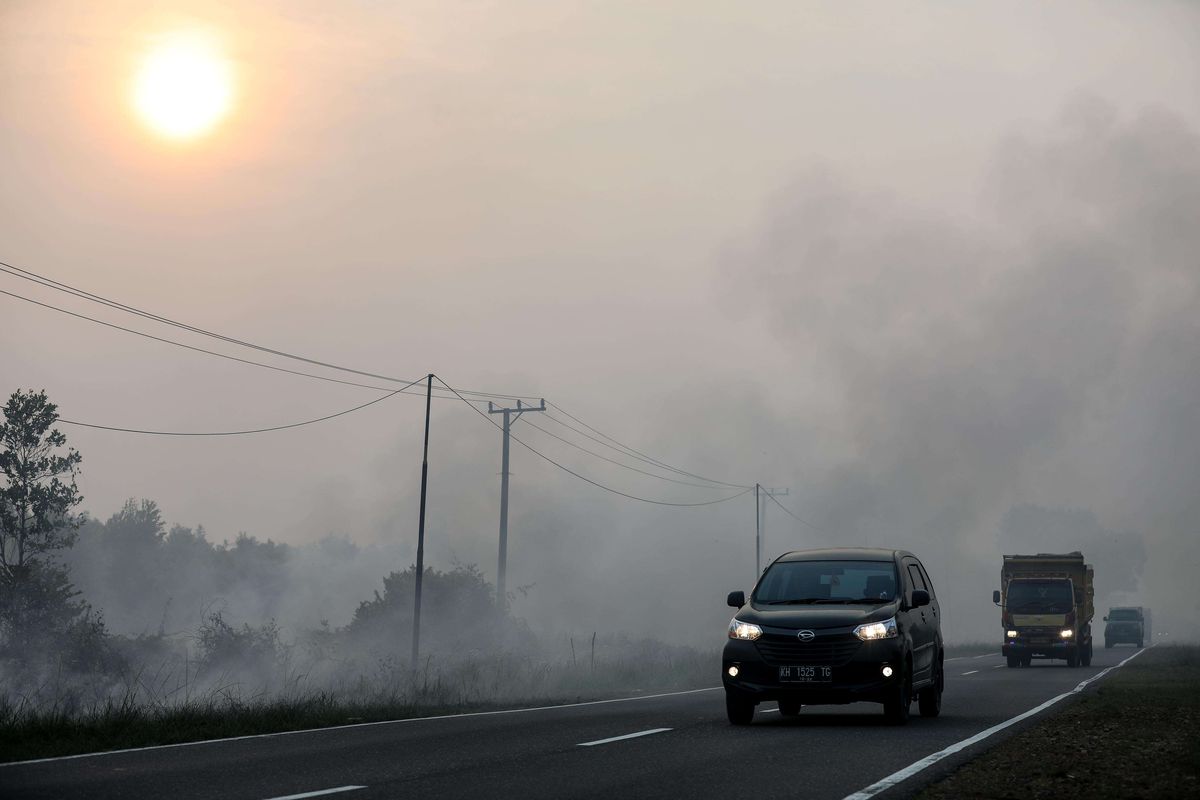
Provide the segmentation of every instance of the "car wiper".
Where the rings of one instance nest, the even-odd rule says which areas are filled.
[[[828,601],[827,599],[819,598],[794,598],[796,599],[791,599],[771,601],[767,601],[766,605],[775,605],[794,604],[798,605],[805,604],[814,604]]]
[[[886,599],[875,597],[876,598],[868,597],[863,597],[859,598],[842,601],[848,604],[858,604],[863,603],[882,604],[894,602],[891,598]]]

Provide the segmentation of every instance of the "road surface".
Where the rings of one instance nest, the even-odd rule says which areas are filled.
[[[1097,649],[1092,667],[1069,669],[1061,662],[1036,662],[1030,669],[1006,669],[1000,655],[949,659],[942,717],[930,721],[915,715],[908,727],[888,727],[877,704],[806,707],[798,718],[783,719],[771,703],[760,705],[753,726],[736,728],[726,722],[721,689],[528,710],[409,720],[5,765],[0,765],[0,798],[23,798],[221,798],[246,799],[326,797],[348,800],[375,798],[565,798],[662,797],[845,798],[924,758],[1034,708],[1134,654],[1129,648]],[[1008,729],[887,790],[881,797],[907,796],[933,775],[1012,731]]]

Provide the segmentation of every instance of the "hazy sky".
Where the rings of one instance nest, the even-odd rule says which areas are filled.
[[[467,388],[545,396],[593,425],[661,459],[722,480],[790,487],[788,503],[821,533],[773,513],[769,551],[821,542],[910,545],[947,577],[955,554],[974,554],[989,577],[1003,514],[1022,503],[1092,511],[1105,529],[1146,535],[1150,583],[1168,586],[1196,550],[1200,248],[1200,8],[1190,3],[623,3],[70,3],[9,1],[0,6],[0,259],[154,312],[255,342],[378,372],[415,378],[430,371]],[[105,518],[129,495],[157,499],[169,520],[300,543],[337,531],[363,541],[410,542],[414,539],[422,403],[401,397],[324,425],[252,437],[175,440],[65,429],[84,457],[85,508]],[[367,401],[377,393],[242,366],[112,331],[0,296],[0,391],[45,387],[66,418],[111,425],[174,430],[249,429],[315,417]],[[631,591],[688,572],[696,579],[663,601],[685,611],[753,577],[753,504],[747,499],[701,509],[667,510],[604,495],[514,448],[512,578],[591,621],[605,613],[636,627]],[[429,557],[436,566],[458,559],[493,570],[500,447],[497,433],[460,403],[438,402],[433,419]],[[156,36],[195,28],[223,42],[236,78],[233,111],[210,135],[182,145],[161,140],[131,110],[132,75]],[[570,467],[624,491],[683,503],[722,496],[625,472],[517,425],[520,436]],[[0,288],[175,339],[176,333],[0,275]],[[991,621],[990,585],[947,581]]]

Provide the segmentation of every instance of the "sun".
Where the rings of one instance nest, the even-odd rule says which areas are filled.
[[[211,131],[229,112],[233,103],[234,89],[233,70],[229,62],[213,38],[197,33],[176,33],[159,39],[145,56],[135,76],[132,99],[135,111],[152,130],[166,138],[183,141],[197,138]]]

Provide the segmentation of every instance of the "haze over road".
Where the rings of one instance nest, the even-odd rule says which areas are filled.
[[[761,705],[751,728],[732,728],[726,721],[721,689],[529,710],[410,720],[0,766],[0,794],[7,798],[281,798],[340,789],[334,796],[350,798],[439,797],[772,797],[843,798],[922,758],[1035,707],[1133,655],[1132,649],[1097,650],[1092,668],[1069,669],[1060,662],[1036,662],[1031,669],[1007,669],[999,654],[947,659],[943,715],[934,721],[915,717],[907,727],[890,727],[875,704],[808,707],[795,719],[782,719],[772,704]],[[902,797],[921,782],[921,776],[891,791]]]

